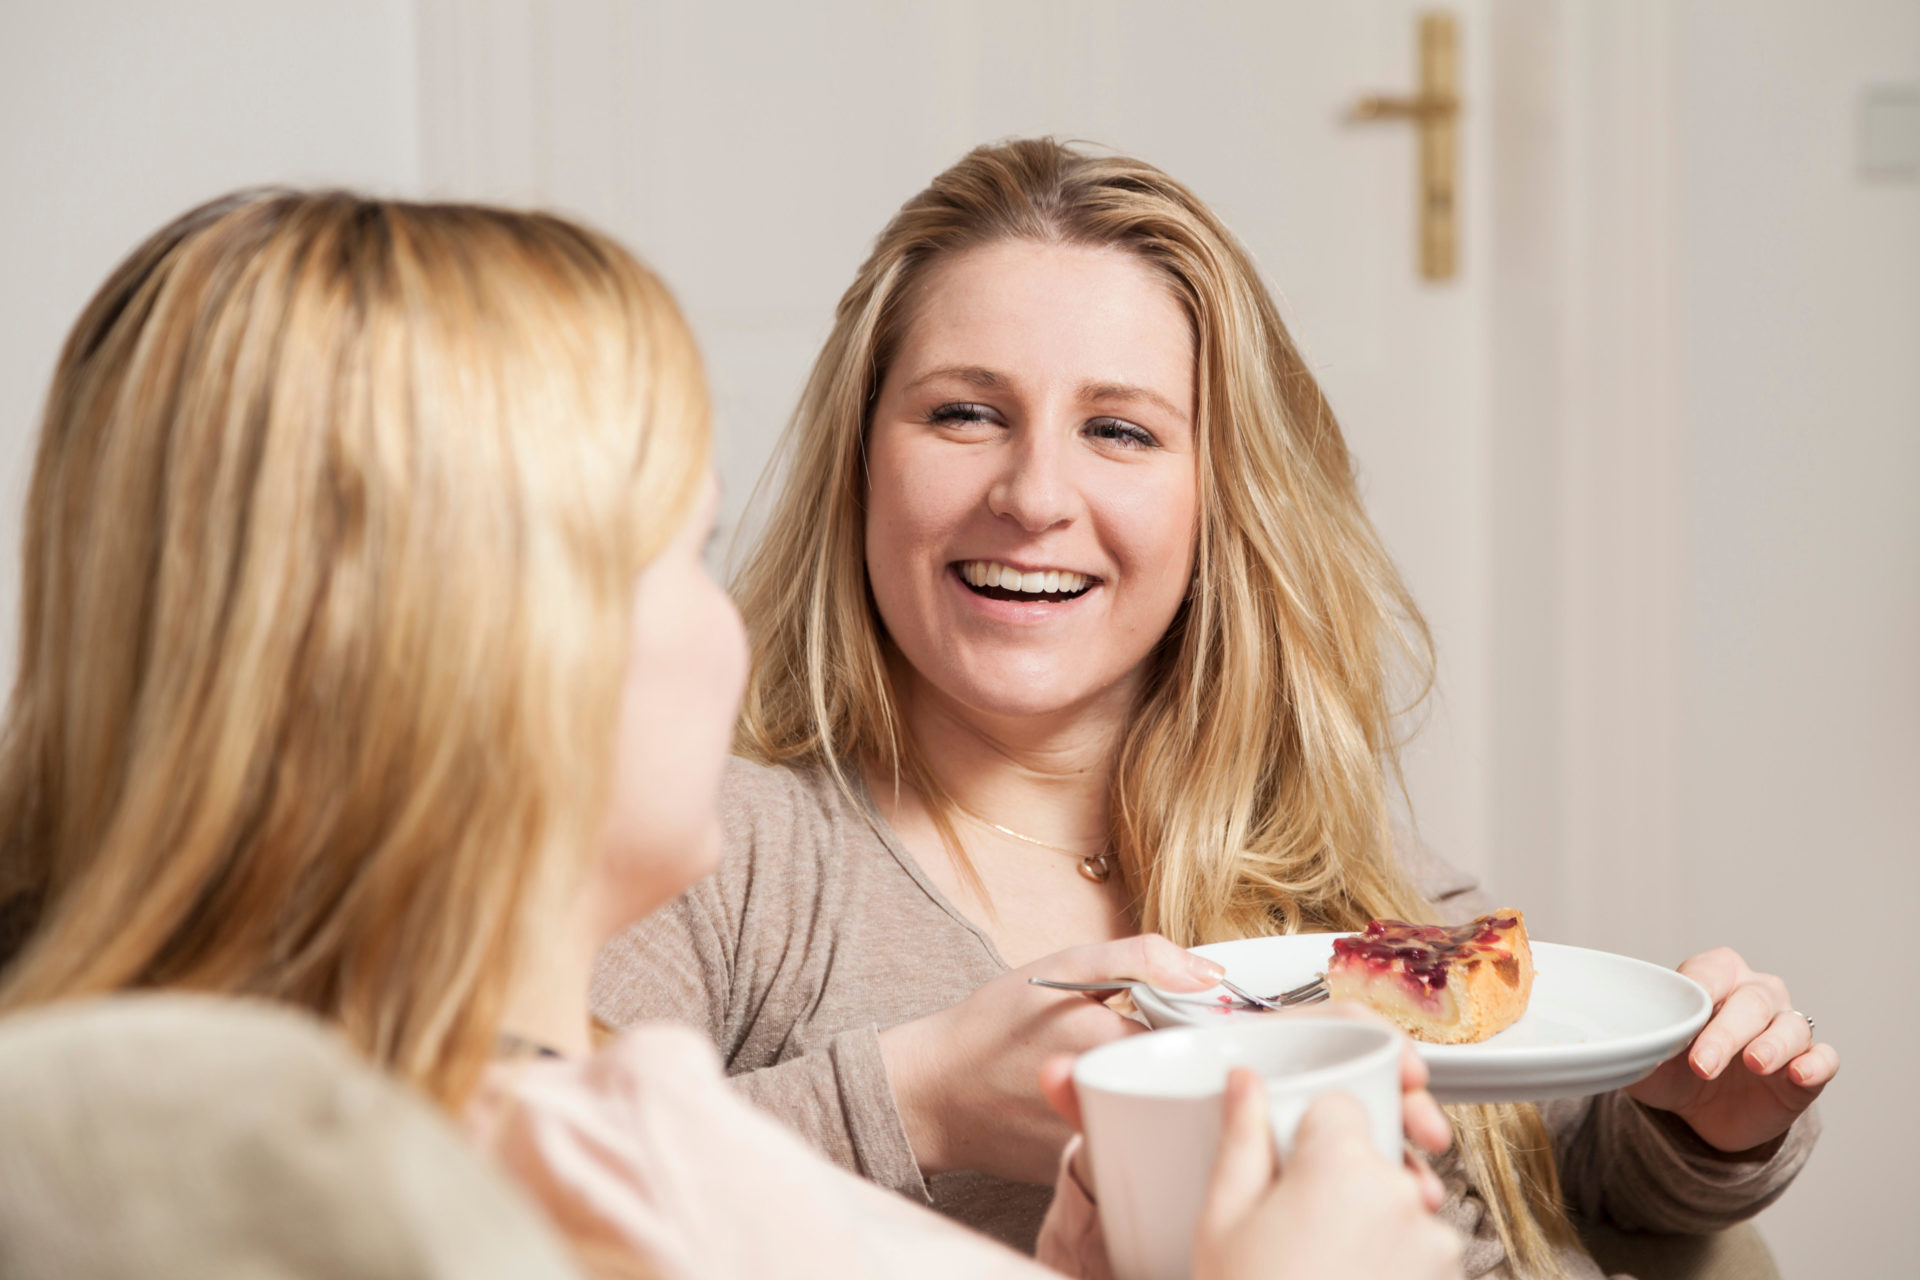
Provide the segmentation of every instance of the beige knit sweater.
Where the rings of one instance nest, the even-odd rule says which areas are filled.
[[[863,794],[847,798],[822,771],[768,768],[736,759],[729,767],[722,804],[728,847],[719,871],[622,937],[602,955],[594,986],[594,1011],[617,1029],[655,1018],[689,1022],[715,1041],[738,1088],[836,1162],[1019,1248],[1031,1251],[1051,1190],[964,1171],[922,1179],[895,1105],[880,1052],[878,1030],[951,1006],[1008,968],[988,938],[934,887]],[[1746,1159],[1715,1152],[1678,1123],[1617,1094],[1542,1105],[1575,1215],[1633,1230],[1709,1232],[1752,1215],[1781,1193],[1808,1156],[1818,1125],[1810,1112],[1780,1141]],[[1442,1165],[1451,1193],[1441,1213],[1468,1234],[1468,1276],[1511,1274],[1480,1199],[1461,1174]],[[1404,856],[1421,893],[1463,919],[1488,908],[1470,879],[1417,847]],[[1571,1276],[1596,1280],[1600,1270],[1583,1251],[1563,1259]]]

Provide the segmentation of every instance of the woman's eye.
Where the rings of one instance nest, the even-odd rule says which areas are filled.
[[[933,410],[928,416],[928,421],[935,423],[967,423],[988,422],[994,420],[995,416],[994,412],[990,407],[975,403],[956,403],[943,405]]]
[[[1139,426],[1118,419],[1100,418],[1088,422],[1086,430],[1096,438],[1112,441],[1126,448],[1153,447],[1158,443],[1151,434]]]

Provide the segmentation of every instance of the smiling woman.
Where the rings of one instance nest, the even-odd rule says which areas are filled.
[[[1197,509],[1191,332],[1184,310],[1155,270],[1121,249],[1006,241],[956,255],[930,272],[914,301],[898,353],[879,390],[868,431],[867,571],[877,608],[902,659],[913,702],[930,700],[992,717],[1126,715],[1137,697],[1145,656],[1173,621],[1191,582]]]
[[[1058,1096],[1059,1060],[1139,1029],[1106,1005],[1027,982],[1139,979],[1179,991],[1210,985],[1215,968],[1179,948],[1224,939],[1364,926],[1373,917],[1436,921],[1479,914],[1472,884],[1393,829],[1388,802],[1397,768],[1395,687],[1423,688],[1430,661],[1424,624],[1366,517],[1340,429],[1247,254],[1201,201],[1151,165],[1029,139],[975,150],[900,209],[845,295],[795,416],[787,481],[738,588],[754,663],[724,802],[728,849],[717,874],[602,954],[595,1010],[613,1025],[692,1012],[720,1045],[740,1086],[841,1162],[1013,1243],[1031,1248],[1068,1129],[1037,1083]],[[1569,1203],[1628,1226],[1708,1231],[1756,1210],[1792,1177],[1811,1139],[1798,1117],[1831,1070],[1785,1022],[1800,1073],[1726,1127],[1666,1076],[1651,1093],[1612,1094],[1543,1116],[1529,1105],[1461,1109],[1447,1216],[1470,1237],[1469,1270],[1598,1277],[1569,1225]],[[1725,988],[1761,986],[1730,953],[1714,963]]]

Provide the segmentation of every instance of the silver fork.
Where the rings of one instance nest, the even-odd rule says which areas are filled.
[[[1249,992],[1222,976],[1219,984],[1236,997],[1256,1007],[1268,1010],[1278,1010],[1317,1003],[1328,999],[1329,993],[1324,974],[1318,974],[1310,981],[1300,986],[1271,997],[1260,997]]]
[[[1222,977],[1220,985],[1248,1007],[1270,1010],[1281,1010],[1320,1002],[1328,998],[1324,975],[1316,975],[1312,981],[1272,997],[1259,997]],[[1118,978],[1097,982],[1067,982],[1030,976],[1029,984],[1053,989],[1082,992],[1121,991],[1151,985],[1138,979]]]

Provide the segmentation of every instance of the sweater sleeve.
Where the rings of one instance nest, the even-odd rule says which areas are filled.
[[[1436,922],[1461,922],[1496,909],[1473,876],[1448,862],[1430,848],[1408,828],[1400,827],[1395,830],[1395,851],[1404,872],[1417,892],[1434,905],[1437,913]]]
[[[610,1029],[620,1033],[644,1022],[669,1021],[687,1024],[703,1032],[723,1051],[728,1037],[728,1011],[735,938],[716,875],[696,883],[677,900],[660,909],[611,942],[597,959],[589,997],[594,1017]]]
[[[1561,1104],[1562,1114],[1549,1117],[1549,1126],[1557,1131],[1556,1152],[1567,1203],[1580,1218],[1633,1231],[1696,1233],[1718,1231],[1755,1215],[1779,1197],[1805,1164],[1819,1132],[1820,1121],[1813,1108],[1801,1115],[1784,1135],[1752,1151],[1726,1154],[1703,1142],[1679,1117],[1643,1106],[1620,1090],[1575,1103]]]
[[[819,889],[807,880],[821,832],[786,772],[732,761],[722,802],[726,846],[716,872],[609,944],[598,960],[592,988],[593,1014],[617,1032],[657,1019],[686,1023],[705,1033],[721,1052],[734,1089],[842,1167],[924,1203],[930,1198],[893,1098],[875,1024],[851,1028],[801,1053],[791,1052],[807,1004],[775,989],[782,968],[765,957],[788,937],[792,921]]]
[[[722,1277],[946,1278],[1043,1277],[1047,1274],[1024,1257],[828,1166],[765,1115],[722,1087],[712,1048],[682,1028],[643,1025],[583,1059],[495,1064],[464,1116],[470,1135],[545,1209],[553,1226],[571,1242],[590,1275],[687,1280]]]
[[[877,1027],[869,1026],[837,1034],[826,1047],[773,1065],[743,1071],[733,1076],[734,1087],[759,1107],[775,1115],[836,1164],[926,1204],[931,1200],[893,1097],[880,1046]]]

